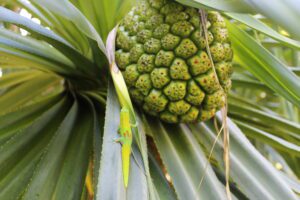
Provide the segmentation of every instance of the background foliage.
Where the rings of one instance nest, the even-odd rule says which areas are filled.
[[[196,124],[169,125],[145,115],[137,108],[131,107],[132,122],[137,121],[139,127],[133,128],[135,139],[129,187],[125,192],[122,180],[120,145],[111,142],[118,136],[117,131],[119,120],[120,105],[131,104],[122,76],[114,70],[109,74],[110,69],[114,69],[113,56],[114,32],[109,33],[136,2],[132,0],[0,0],[0,66],[1,70],[0,89],[0,199],[89,199],[93,195],[98,199],[201,199],[225,199],[223,151],[221,140],[217,142],[204,182],[199,190],[198,186],[207,161],[207,156],[216,137],[213,121]],[[231,177],[230,181],[233,199],[298,199],[300,192],[299,178],[300,174],[300,110],[300,55],[300,33],[298,25],[300,7],[296,0],[279,1],[243,0],[226,1],[218,0],[177,0],[192,7],[220,10],[226,18],[235,55],[234,64],[233,87],[228,99],[229,107],[229,116]],[[21,15],[24,10],[30,13],[32,20]],[[92,191],[84,183],[92,180]],[[220,122],[222,117],[218,114],[216,119]]]

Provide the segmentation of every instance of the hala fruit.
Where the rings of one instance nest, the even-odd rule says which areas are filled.
[[[226,94],[231,87],[232,61],[233,54],[231,49],[225,22],[221,15],[217,12],[208,12],[206,26],[207,32],[207,42],[203,29],[202,23],[197,9],[190,7],[184,6],[171,0],[143,0],[122,20],[118,29],[116,41],[116,61],[123,74],[131,96],[134,101],[141,106],[146,113],[157,116],[162,120],[170,123],[203,121],[209,119],[214,116],[216,111],[225,105],[226,98]],[[212,59],[212,62],[206,49],[206,42],[208,43]],[[214,73],[213,64],[215,68]]]

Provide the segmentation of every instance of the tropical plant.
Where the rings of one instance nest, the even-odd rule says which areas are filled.
[[[0,82],[0,200],[23,199],[51,199],[66,200],[94,198],[98,200],[115,199],[206,199],[226,199],[225,183],[226,179],[222,139],[217,141],[212,152],[212,158],[208,159],[214,142],[217,137],[216,126],[220,126],[223,119],[219,112],[214,120],[192,124],[166,124],[157,119],[143,113],[138,107],[132,106],[125,83],[114,61],[114,44],[117,22],[136,4],[134,0],[0,0],[0,67],[2,76]],[[300,192],[300,134],[300,70],[299,66],[300,34],[298,23],[300,15],[298,2],[291,0],[287,1],[241,0],[230,1],[214,0],[176,0],[180,3],[200,9],[218,10],[225,16],[234,52],[234,69],[232,89],[228,97],[228,113],[227,124],[230,136],[230,186],[233,199],[298,199]],[[119,124],[120,104],[130,107],[132,123],[137,123],[132,129],[134,137],[129,184],[128,188],[124,189],[122,177],[121,146],[112,141],[119,136],[117,132]],[[35,20],[29,19],[19,14],[25,10],[29,12]],[[206,174],[199,188],[200,179]]]

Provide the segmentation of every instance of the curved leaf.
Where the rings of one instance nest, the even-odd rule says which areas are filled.
[[[0,80],[0,89],[3,89],[11,87],[21,83],[29,80],[40,74],[40,73],[35,71],[29,70],[22,70],[22,71],[6,74],[3,75]]]
[[[112,1],[108,0],[100,0],[102,1],[94,0],[73,0],[72,3],[74,3],[78,9],[80,9],[93,25],[98,32],[102,37],[105,41],[107,37],[109,32],[116,26],[119,20],[123,18],[136,2],[135,0],[116,0]]]
[[[236,123],[243,131],[248,137],[264,142],[282,151],[288,152],[295,155],[299,155],[300,153],[300,147],[297,145],[289,142],[276,136],[272,135],[271,134],[256,128],[246,124],[245,123],[236,121]]]
[[[207,7],[211,9],[215,9],[223,11],[234,12],[244,12],[248,13],[253,11],[251,7],[245,2],[240,0],[232,0],[228,1],[220,0],[176,0],[176,1],[186,5],[198,8],[205,7]]]
[[[172,189],[167,181],[163,171],[162,170],[160,165],[154,157],[156,156],[151,152],[149,152],[149,156],[148,154],[149,160],[149,164],[151,176],[153,180],[155,186],[159,196],[159,199],[165,200],[173,200],[177,199],[176,196],[175,191]],[[149,150],[151,151],[152,149]]]
[[[1,95],[0,102],[0,114],[3,113],[7,112],[12,109],[26,103],[31,101],[34,97],[41,95],[41,93],[45,90],[49,88],[49,86],[59,83],[60,80],[61,79],[55,76],[50,76],[46,74],[41,74],[41,75],[29,81],[25,82],[25,83],[5,92],[5,93]],[[29,94],[28,91],[32,91]]]
[[[32,104],[21,107],[15,108],[13,111],[0,115],[0,145],[7,141],[7,140],[19,131],[32,124],[35,119],[52,106],[59,100],[61,99],[61,95],[54,95],[56,96],[45,99],[40,100],[42,101],[32,103]]]
[[[236,60],[240,63],[255,76],[263,82],[270,88],[278,93],[294,104],[300,107],[300,78],[298,77],[292,72],[282,63],[262,46],[256,42],[253,38],[233,24],[227,23],[230,33],[231,38],[235,52],[236,52],[235,56]]]
[[[39,165],[34,174],[23,195],[22,195],[24,199],[51,199],[52,194],[55,190],[55,184],[52,184],[59,180],[60,169],[61,169],[66,151],[65,147],[66,147],[69,140],[72,132],[72,128],[75,124],[76,119],[78,114],[78,103],[74,101],[74,103],[70,110],[52,139],[45,149],[45,153],[43,154]]]
[[[79,70],[91,76],[95,76],[95,73],[91,72],[91,68],[95,70],[95,66],[92,62],[82,55],[69,44],[62,38],[50,30],[47,29],[35,23],[34,22],[11,11],[2,7],[0,7],[0,20],[6,22],[16,24],[29,31],[48,42],[48,43],[52,45],[56,48],[67,57],[76,65]]]
[[[289,38],[282,35],[277,32],[271,28],[252,16],[247,14],[231,13],[226,13],[226,15],[240,22],[245,24],[250,27],[263,33],[269,36],[274,39],[279,41],[289,47],[295,48],[296,50],[300,50],[300,42]]]
[[[299,10],[299,3],[295,0],[288,0],[284,1],[278,0],[273,0],[271,5],[269,1],[261,0],[233,0],[229,1],[217,0],[176,0],[179,2],[191,6],[198,8],[205,6],[210,8],[228,12],[247,13],[259,13],[271,19],[274,23],[278,24],[292,34],[296,39],[300,39],[300,29],[294,24],[297,24],[300,17]]]
[[[43,152],[43,150],[48,143],[52,136],[53,131],[55,131],[57,127],[56,126],[64,116],[65,111],[68,107],[66,99],[63,99],[40,116],[28,127],[24,129],[21,129],[4,144],[1,146],[0,163],[0,183],[2,190],[0,194],[0,199],[16,199],[21,196],[32,176]],[[39,134],[43,132],[43,137]]]
[[[93,39],[98,42],[98,46],[101,50],[104,55],[106,54],[105,47],[103,42],[101,38],[98,34],[94,27],[92,25],[84,16],[73,4],[68,1],[64,0],[34,0],[34,2],[38,3],[38,4],[47,8],[53,12],[58,14],[73,22],[82,32],[92,39]]]
[[[229,106],[230,112],[235,113],[243,113],[239,115],[247,115],[249,119],[250,118],[258,119],[262,122],[267,126],[270,125],[274,128],[280,129],[283,130],[287,130],[295,133],[296,134],[300,134],[300,124],[287,120],[279,116],[274,115],[270,115],[270,113],[262,111],[246,106],[239,105],[233,104],[229,101]]]
[[[1,44],[5,44],[6,45],[17,49],[21,49],[32,54],[39,56],[54,62],[57,64],[63,65],[65,67],[74,68],[75,66],[73,63],[62,54],[52,47],[47,44],[29,37],[25,37],[18,34],[12,31],[7,30],[2,28],[0,28],[0,34]]]
[[[236,125],[227,118],[230,135],[230,164],[231,166],[230,175],[234,182],[239,185],[239,188],[251,199],[291,199],[296,200],[297,198],[287,183],[283,181],[280,174],[252,145]],[[210,144],[205,147],[210,150],[212,143],[216,137],[213,123],[209,122],[205,124],[203,123],[196,125],[190,125],[193,133],[199,141],[206,140],[209,142],[203,144]],[[214,150],[214,156],[218,161],[218,163],[223,163],[223,145],[219,140]],[[219,112],[218,118],[220,121],[221,116]]]
[[[148,126],[152,128],[148,130],[153,137],[159,152],[175,187],[175,191],[179,198],[180,199],[222,199],[226,196],[224,184],[223,186],[217,178],[210,165],[206,170],[206,176],[200,189],[198,187],[204,171],[207,160],[195,138],[187,128],[185,125],[169,125],[161,123],[160,120],[150,118],[147,118]]]

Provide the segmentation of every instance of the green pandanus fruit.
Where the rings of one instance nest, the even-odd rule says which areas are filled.
[[[129,90],[131,97],[136,104],[142,107],[145,112],[151,115],[159,117],[163,121],[171,123],[204,121],[214,116],[217,111],[225,105],[227,93],[231,87],[232,61],[233,54],[228,36],[228,31],[224,20],[220,13],[211,11],[207,12],[207,20],[203,23],[197,9],[179,4],[171,0],[145,0],[138,3],[121,22],[117,32],[116,45],[116,61],[118,66],[122,72]],[[205,46],[209,45],[209,53]]]

